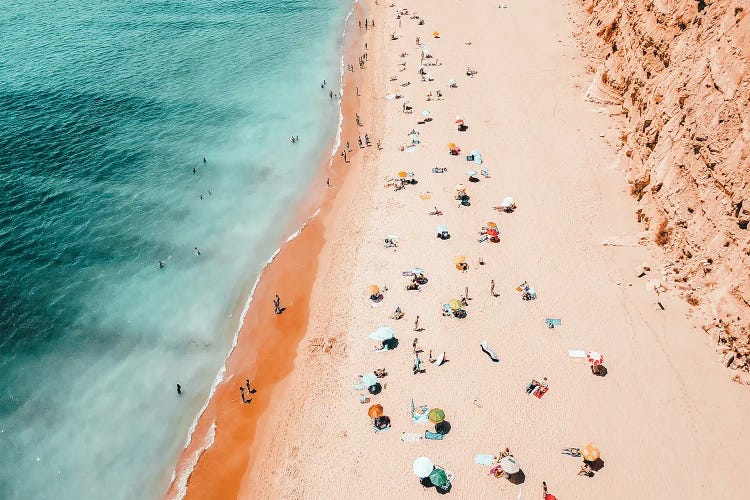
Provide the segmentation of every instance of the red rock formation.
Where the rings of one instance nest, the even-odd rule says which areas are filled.
[[[583,49],[596,65],[588,96],[591,100],[620,108],[624,117],[622,160],[629,172],[633,195],[639,200],[642,224],[651,235],[649,244],[659,243],[673,283],[683,296],[709,319],[704,329],[723,347],[724,361],[731,368],[748,371],[750,364],[750,165],[750,75],[747,58],[750,54],[750,4],[745,0],[582,0],[585,16],[578,35]]]

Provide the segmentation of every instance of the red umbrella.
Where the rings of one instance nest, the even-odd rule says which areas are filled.
[[[491,237],[497,237],[499,234],[498,230],[492,228],[487,231],[487,235]]]

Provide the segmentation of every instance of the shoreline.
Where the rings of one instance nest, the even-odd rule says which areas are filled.
[[[280,247],[263,265],[242,309],[239,326],[224,364],[217,374],[209,395],[189,431],[187,440],[175,463],[170,484],[163,498],[205,498],[207,493],[214,497],[233,498],[239,495],[242,473],[251,470],[254,460],[253,453],[243,453],[236,445],[237,441],[254,445],[259,421],[273,405],[272,396],[294,367],[294,353],[305,334],[309,317],[309,306],[305,291],[311,290],[316,278],[317,256],[324,243],[323,233],[330,222],[327,216],[341,191],[325,188],[325,179],[329,178],[333,187],[344,186],[362,153],[354,148],[347,164],[337,153],[342,149],[344,133],[356,128],[354,117],[359,110],[359,100],[355,94],[358,73],[345,70],[346,61],[356,59],[356,51],[361,49],[362,37],[357,35],[354,23],[361,7],[361,1],[356,0],[343,20],[339,122],[330,153],[323,152],[309,189],[295,210],[296,216],[290,223],[290,230],[296,228]],[[258,389],[251,405],[243,405],[237,393],[238,387],[244,384],[244,378],[250,378],[252,387]],[[276,293],[280,294],[282,307],[287,308],[282,315],[274,315],[271,304]],[[239,422],[240,414],[230,418],[227,412],[240,413],[243,419],[257,419],[249,423]]]

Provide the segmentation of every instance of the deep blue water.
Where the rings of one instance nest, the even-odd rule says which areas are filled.
[[[299,200],[336,131],[339,110],[319,81],[339,82],[340,39],[348,3],[334,0],[256,1],[183,0],[179,1],[6,0],[0,10],[0,391],[0,499],[154,498],[167,486],[172,463],[228,349],[238,318],[231,314],[248,291],[262,263],[278,244],[293,215],[290,209]],[[174,392],[178,381],[186,393],[179,399]],[[294,133],[302,140],[294,146],[287,139]]]

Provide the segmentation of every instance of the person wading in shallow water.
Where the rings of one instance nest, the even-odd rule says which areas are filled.
[[[178,382],[178,384],[176,384],[176,388],[178,396],[179,395],[181,395],[181,386]]]

